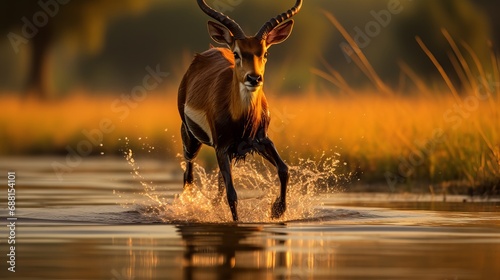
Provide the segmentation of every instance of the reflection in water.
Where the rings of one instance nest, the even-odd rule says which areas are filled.
[[[157,276],[155,274],[159,261],[159,256],[158,251],[154,250],[158,245],[157,239],[151,238],[130,238],[116,240],[112,238],[113,247],[120,247],[124,243],[125,252],[122,256],[125,258],[119,261],[123,264],[120,270],[114,268],[110,271],[113,276],[113,279],[120,280],[131,280],[136,278],[136,275],[140,275],[142,278],[149,279],[153,279]]]
[[[155,235],[161,234],[159,229],[152,238],[114,238],[110,247],[116,252],[112,258],[104,261],[111,264],[113,269],[109,272],[112,278],[119,280],[128,279],[237,279],[243,278],[252,279],[306,279],[310,277],[333,274],[335,246],[329,236],[319,232],[309,233],[288,233],[287,226],[275,225],[271,227],[264,225],[230,225],[192,224],[192,225],[175,225],[176,238],[161,238]]]
[[[416,229],[411,227],[393,226],[355,226],[323,227],[304,224],[295,226],[285,225],[185,224],[184,225],[168,226],[176,235],[171,237],[131,238],[119,241],[111,247],[118,251],[122,245],[126,254],[126,261],[117,257],[116,261],[124,267],[118,279],[301,279],[321,278],[362,279],[369,277],[380,279],[398,279],[405,274],[407,279],[496,279],[500,272],[497,265],[500,260],[499,232],[481,233],[467,230],[461,231],[454,230],[448,231],[431,227]]]
[[[328,241],[323,239],[321,233],[315,234],[314,239],[309,235],[304,235],[302,239],[299,235],[291,236],[283,230],[265,228],[261,226],[222,225],[179,225],[177,228],[185,244],[184,259],[184,279],[229,279],[251,273],[257,279],[262,279],[266,277],[282,279],[301,279],[305,276],[330,272],[334,264],[334,246],[328,247]]]
[[[31,159],[3,162],[0,158],[0,165],[20,170],[18,184],[19,193],[18,232],[16,239],[16,256],[17,266],[15,276],[6,270],[6,261],[0,268],[0,279],[102,279],[127,280],[150,279],[357,279],[500,279],[500,223],[498,218],[499,202],[449,203],[432,203],[432,199],[418,196],[399,196],[384,194],[337,194],[328,198],[323,207],[316,207],[320,197],[303,204],[292,204],[289,219],[279,224],[264,217],[269,210],[269,204],[265,201],[261,206],[253,195],[268,192],[264,187],[241,191],[243,208],[249,223],[219,223],[223,219],[213,216],[215,223],[200,223],[218,213],[203,211],[197,199],[193,203],[173,204],[174,195],[180,192],[180,180],[171,183],[173,171],[165,173],[165,164],[141,164],[143,175],[152,177],[145,182],[156,180],[174,187],[162,192],[160,188],[149,192],[165,200],[164,207],[148,213],[140,202],[132,203],[126,210],[122,206],[125,199],[113,194],[113,190],[132,196],[137,192],[136,183],[130,179],[130,167],[120,159],[104,165],[97,160],[86,159],[78,169],[66,176],[72,180],[59,181],[41,160],[35,161]],[[195,190],[204,197],[210,194],[207,184]],[[8,211],[0,208],[0,220],[6,221]],[[0,241],[0,254],[6,254],[6,241]],[[210,209],[230,214],[224,205]],[[196,217],[190,216],[187,205],[192,205]],[[7,236],[7,227],[1,226],[0,235]],[[306,191],[293,197],[309,198]],[[179,165],[171,164],[171,170],[177,170]],[[307,178],[317,178],[318,172]],[[304,216],[308,209],[315,211]],[[455,201],[463,201],[459,196]]]
[[[125,280],[152,279],[310,279],[500,279],[500,234],[497,228],[455,228],[419,226],[370,225],[358,219],[358,225],[320,225],[316,223],[278,225],[202,224],[166,225],[69,225],[53,222],[44,224],[36,221],[21,221],[23,234],[18,236],[17,270],[14,278],[4,269],[0,270],[0,279],[104,279]]]
[[[200,279],[201,275],[208,278],[209,275],[216,279],[230,279],[236,266],[254,270],[258,270],[262,267],[249,265],[249,263],[255,260],[253,256],[262,254],[265,248],[262,244],[255,244],[248,241],[255,233],[262,230],[258,227],[248,227],[233,225],[221,226],[211,225],[186,226],[182,225],[177,228],[185,244],[183,269],[184,267],[184,279]]]

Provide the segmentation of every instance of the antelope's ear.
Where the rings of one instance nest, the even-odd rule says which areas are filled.
[[[210,21],[208,21],[208,30],[209,34],[214,41],[221,44],[225,44],[229,46],[229,48],[232,44],[234,40],[234,38],[232,34],[227,28],[220,24]]]
[[[274,44],[276,44],[280,43],[284,41],[288,38],[291,33],[293,26],[293,20],[290,20],[276,27],[270,32],[269,33],[266,38],[266,43],[268,47]]]

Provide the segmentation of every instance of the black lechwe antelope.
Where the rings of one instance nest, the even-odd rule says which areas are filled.
[[[186,161],[186,167],[184,175],[184,186],[193,182],[193,168],[192,163],[202,144],[214,147],[220,171],[218,199],[222,196],[225,185],[228,202],[234,221],[238,221],[237,206],[237,194],[234,187],[231,171],[233,160],[244,158],[247,153],[257,152],[277,168],[280,182],[280,194],[271,207],[271,218],[280,218],[286,210],[286,193],[289,176],[288,168],[279,155],[273,143],[269,138],[267,132],[270,120],[268,105],[263,91],[264,73],[268,49],[271,45],[280,43],[287,39],[292,30],[293,20],[288,20],[300,10],[303,0],[297,0],[292,8],[265,23],[255,36],[247,36],[235,21],[208,6],[204,0],[197,0],[198,4],[202,11],[220,23],[208,21],[208,31],[212,39],[218,43],[226,45],[228,48],[212,48],[195,56],[181,82],[178,93],[178,107],[182,123],[181,132],[183,144],[183,154]]]

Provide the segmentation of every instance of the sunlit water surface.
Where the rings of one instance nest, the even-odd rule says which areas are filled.
[[[16,171],[16,273],[7,271],[8,236],[7,227],[2,226],[0,279],[315,279],[500,279],[500,204],[497,200],[451,196],[443,203],[441,197],[407,194],[349,193],[336,185],[340,175],[335,172],[337,161],[333,158],[323,157],[314,161],[303,160],[291,168],[287,213],[279,220],[270,219],[270,206],[279,191],[275,170],[257,160],[241,163],[234,169],[236,186],[240,200],[238,206],[241,223],[233,224],[227,202],[213,203],[217,187],[217,174],[197,166],[195,184],[182,191],[182,167],[180,163],[135,158],[130,150],[124,158],[102,157],[84,159],[64,173],[53,172],[54,162],[65,164],[65,158],[6,158],[0,160],[0,179],[5,182],[7,171]],[[7,225],[8,212],[6,208],[7,191],[0,196],[2,204],[0,215],[3,224]]]

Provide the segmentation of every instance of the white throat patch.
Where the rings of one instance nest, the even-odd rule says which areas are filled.
[[[247,86],[243,83],[239,83],[239,91],[240,97],[242,102],[245,107],[250,106],[254,98],[259,87],[255,87],[255,90],[249,90]]]

